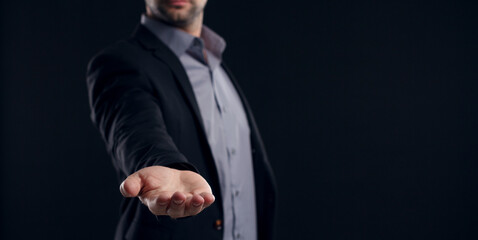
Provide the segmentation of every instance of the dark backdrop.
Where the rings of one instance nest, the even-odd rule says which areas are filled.
[[[280,239],[477,239],[478,110],[477,29],[476,4],[456,1],[433,1],[429,4],[412,1],[298,1],[209,1],[204,22],[224,36],[228,44],[225,58],[241,83],[255,112],[279,185],[280,208],[277,232]],[[99,135],[90,122],[85,85],[85,69],[89,58],[106,45],[129,35],[139,20],[143,7],[142,1],[96,1],[90,0],[44,1],[3,1],[0,9],[1,27],[1,156],[1,223],[0,239],[111,239],[118,216],[120,195],[112,166]]]

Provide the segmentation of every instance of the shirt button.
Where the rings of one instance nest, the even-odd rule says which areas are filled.
[[[240,192],[237,190],[236,189],[235,193],[236,198],[238,196]]]
[[[231,154],[234,155],[235,155],[236,151],[233,147],[231,150]]]
[[[217,230],[221,230],[222,228],[222,221],[221,219],[217,219],[214,224],[214,228]]]
[[[237,239],[240,239],[241,237],[240,233],[237,233],[236,236]]]

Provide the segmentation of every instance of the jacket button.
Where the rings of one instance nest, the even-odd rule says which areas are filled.
[[[256,149],[254,148],[251,149],[252,154],[255,154],[256,153]]]
[[[222,220],[218,219],[219,220],[216,220],[214,224],[214,228],[217,230],[221,230],[222,228]]]

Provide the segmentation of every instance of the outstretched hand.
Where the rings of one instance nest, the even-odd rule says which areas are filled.
[[[214,202],[215,198],[209,185],[205,179],[195,172],[189,171],[183,171],[161,166],[152,166],[140,170],[132,174],[125,179],[120,186],[120,191],[124,197],[139,197],[142,203],[146,205],[153,214],[158,215],[168,215],[173,218],[180,218],[195,215],[199,213]]]

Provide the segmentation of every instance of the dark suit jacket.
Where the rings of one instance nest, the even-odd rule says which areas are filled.
[[[223,238],[223,228],[216,222],[223,219],[222,202],[216,167],[207,140],[196,100],[185,70],[179,60],[169,48],[140,24],[130,39],[116,43],[102,51],[90,61],[87,72],[87,82],[92,120],[101,133],[121,181],[134,172],[147,166],[158,165],[195,171],[204,177],[211,186],[216,199],[214,204],[196,216],[177,220],[164,216],[156,217],[136,198],[124,199],[121,210],[121,216],[116,233],[116,239],[191,239],[196,238],[212,240]],[[242,92],[230,72],[224,67],[232,80],[241,98],[246,111],[251,129],[251,140],[256,189],[258,225],[258,239],[271,239],[273,231],[276,193],[273,176],[254,118]]]

